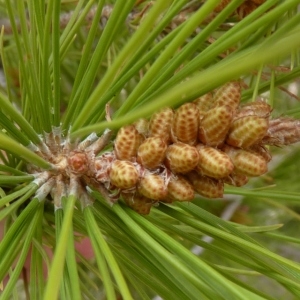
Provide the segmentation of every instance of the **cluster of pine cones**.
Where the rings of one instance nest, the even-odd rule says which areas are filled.
[[[280,145],[289,144],[299,141],[299,121],[287,118],[270,119],[271,107],[263,101],[257,101],[240,106],[241,89],[239,82],[230,82],[216,90],[201,97],[192,102],[183,104],[175,111],[168,107],[164,108],[153,115],[150,120],[142,119],[131,125],[122,127],[117,134],[114,144],[114,150],[96,157],[95,164],[95,179],[106,187],[108,191],[122,197],[129,207],[141,214],[148,214],[152,206],[159,202],[188,201],[193,200],[196,193],[209,198],[218,198],[223,197],[224,183],[236,186],[243,186],[248,182],[248,178],[259,176],[267,172],[267,164],[271,159],[271,155],[265,145]]]

